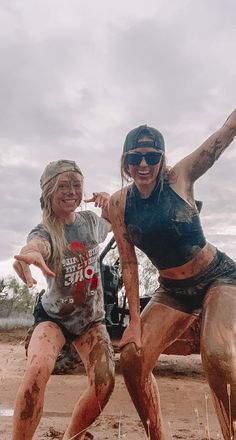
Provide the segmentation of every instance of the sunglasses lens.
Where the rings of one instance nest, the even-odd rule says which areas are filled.
[[[154,165],[158,164],[162,156],[162,153],[156,152],[152,152],[142,153],[136,152],[138,153],[128,153],[125,158],[126,162],[128,165],[139,166],[143,158],[144,158],[147,164],[150,165]]]
[[[125,159],[126,159],[127,164],[130,165],[136,166],[140,165],[140,164],[142,160],[142,155],[138,153],[129,153],[131,154],[127,154]]]
[[[158,152],[149,152],[144,155],[145,160],[148,165],[155,165],[159,163],[161,158],[162,154]]]

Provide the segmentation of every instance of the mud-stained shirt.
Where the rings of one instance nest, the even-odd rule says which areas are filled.
[[[93,211],[82,211],[76,213],[76,219],[74,223],[70,225],[65,225],[64,229],[67,246],[62,261],[62,267],[57,271],[60,275],[56,277],[46,277],[47,285],[46,291],[42,297],[42,303],[43,307],[50,317],[59,319],[66,328],[72,333],[78,335],[82,334],[91,323],[98,322],[104,318],[104,305],[99,262],[99,244],[104,241],[110,229],[110,225],[105,219],[98,216]],[[45,229],[43,225],[39,224],[29,234],[27,240],[28,241],[36,237],[41,237],[49,241],[52,247],[50,235]],[[51,267],[50,258],[45,262]]]
[[[198,250],[204,246],[206,242],[201,226],[197,207],[191,205],[184,200],[166,183],[165,183],[161,192],[158,185],[147,199],[141,198],[138,190],[134,184],[130,187],[127,193],[125,209],[125,223],[129,239],[132,243],[144,252],[158,269],[164,269],[179,266],[191,260]]]

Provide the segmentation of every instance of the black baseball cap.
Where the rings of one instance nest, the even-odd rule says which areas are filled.
[[[151,147],[164,152],[165,150],[165,144],[164,139],[161,133],[156,129],[152,127],[150,127],[146,125],[142,125],[132,130],[127,134],[124,145],[123,149],[123,153],[125,153],[136,148],[143,147]],[[141,141],[139,140],[145,136],[146,136],[150,137],[150,140],[146,141]]]

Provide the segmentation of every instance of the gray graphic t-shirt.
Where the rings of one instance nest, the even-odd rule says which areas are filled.
[[[77,335],[82,334],[91,323],[97,322],[103,319],[105,314],[104,309],[103,295],[99,263],[99,244],[104,241],[110,229],[110,224],[104,219],[98,216],[92,211],[76,212],[76,221],[71,225],[65,225],[65,236],[68,243],[62,262],[61,275],[56,277],[46,277],[47,283],[47,288],[42,297],[42,303],[43,307],[50,317],[59,319],[64,326],[71,332]],[[40,224],[30,232],[27,240],[37,237],[41,237],[47,240],[51,243],[50,235],[44,228],[42,224]],[[46,263],[50,266],[50,258]]]

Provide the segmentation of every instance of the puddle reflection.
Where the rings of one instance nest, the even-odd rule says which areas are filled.
[[[71,416],[71,412],[60,412],[48,411],[44,411],[43,414],[43,416],[55,417],[59,417],[62,416],[67,417]],[[4,409],[0,409],[0,417],[12,417],[13,415],[14,410],[13,409],[9,409],[5,408]]]
[[[13,409],[0,409],[0,416],[8,417],[12,417],[13,415]]]

